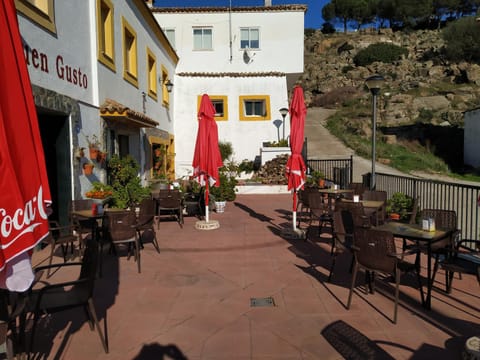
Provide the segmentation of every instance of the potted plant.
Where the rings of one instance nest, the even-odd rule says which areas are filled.
[[[218,213],[224,208],[227,201],[234,201],[236,197],[236,187],[238,182],[236,179],[239,173],[238,165],[232,160],[227,160],[233,153],[233,151],[231,143],[225,142],[220,142],[219,145],[220,151],[224,166],[219,169],[219,179],[220,183],[219,187],[213,186],[209,188],[209,193],[215,202],[220,202],[216,207]]]
[[[101,159],[102,155],[98,153],[100,153],[101,144],[97,136],[97,135],[94,134],[90,136],[85,136],[89,147],[89,156],[91,160],[95,160],[98,161],[99,156]]]
[[[414,202],[413,198],[405,194],[400,192],[395,192],[392,196],[387,202],[386,211],[389,217],[393,220],[408,221],[411,214],[413,210]]]
[[[118,208],[127,208],[140,203],[142,199],[146,198],[151,196],[151,191],[149,187],[142,186],[141,179],[138,174],[139,170],[139,165],[133,157],[129,155],[125,157],[121,158],[117,155],[113,155],[108,162],[108,181],[114,191],[111,198],[111,205]]]

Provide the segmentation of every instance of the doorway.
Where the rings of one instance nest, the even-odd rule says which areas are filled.
[[[71,186],[71,157],[70,140],[69,117],[66,115],[47,112],[43,112],[39,110],[38,115],[40,132],[43,146],[48,177],[52,199],[52,208],[53,212],[50,218],[53,220],[57,220],[63,225],[69,224],[68,209],[71,198],[72,191]]]

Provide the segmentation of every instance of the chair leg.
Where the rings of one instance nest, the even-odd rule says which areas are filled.
[[[140,242],[138,238],[137,238],[134,244],[135,257],[136,263],[137,261],[138,273],[141,273],[140,253]]]
[[[31,355],[33,351],[33,347],[34,343],[35,333],[39,315],[35,313],[33,315],[33,321],[31,330],[30,335],[30,339],[29,346],[27,350],[27,359],[29,360]]]
[[[398,268],[396,268],[395,271],[395,297],[394,314],[393,323],[396,324],[397,322],[397,315],[399,296],[399,290],[400,276],[400,272]]]
[[[356,278],[358,270],[358,265],[356,261],[355,262],[353,269],[352,280],[349,294],[347,304],[347,309],[349,309],[350,308],[353,291],[356,282]]]
[[[332,262],[330,268],[329,276],[327,281],[330,282],[331,282],[333,275],[334,270],[336,262],[337,253],[336,252],[332,254]]]
[[[108,348],[108,344],[105,337],[104,336],[100,327],[96,313],[96,312],[92,298],[88,298],[88,307],[91,317],[93,320],[97,329],[97,331],[99,335],[105,352],[106,353],[108,354],[109,350]],[[105,321],[106,323],[106,318]]]

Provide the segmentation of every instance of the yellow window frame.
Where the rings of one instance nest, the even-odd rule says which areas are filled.
[[[113,71],[116,71],[115,61],[114,32],[114,8],[111,0],[97,0],[96,7],[97,5],[97,50],[98,52],[97,57],[99,61]]]
[[[122,35],[123,57],[123,75],[124,79],[133,85],[138,88],[138,82],[137,57],[137,35],[135,31],[131,25],[127,21],[123,16],[122,18]]]
[[[214,119],[217,121],[227,121],[228,119],[228,97],[223,95],[209,95],[209,97],[212,102],[212,103],[216,101],[222,101],[223,103],[223,107],[224,113],[223,111],[223,116],[219,116],[215,115]],[[200,107],[201,99],[202,99],[202,95],[198,95],[197,100],[197,114]]]
[[[153,136],[149,136],[148,140],[150,144],[151,154],[151,166],[150,175],[151,179],[165,179],[169,181],[175,180],[175,156],[174,137],[173,135],[169,135],[168,139]]]
[[[156,58],[153,52],[147,47],[146,50],[146,59],[147,65],[146,63],[147,72],[148,94],[151,98],[157,101],[158,97],[157,94],[157,63]]]
[[[40,26],[53,33],[56,34],[55,12],[54,5],[54,0],[15,0],[15,5],[17,10],[36,23]]]
[[[169,75],[168,71],[166,67],[162,65],[161,68],[161,75],[162,95],[162,105],[168,108],[170,103],[170,93],[168,92],[166,84],[167,84],[169,79]]]
[[[239,96],[239,121],[264,121],[271,120],[270,95],[245,95],[243,96]],[[264,101],[265,108],[265,112],[262,116],[250,115],[246,115],[245,110],[245,101]]]

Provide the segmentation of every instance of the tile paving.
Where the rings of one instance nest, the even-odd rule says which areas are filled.
[[[350,283],[349,254],[340,255],[333,282],[327,282],[330,259],[330,237],[312,230],[309,241],[284,238],[285,229],[291,229],[291,194],[270,195],[238,195],[236,201],[228,204],[223,214],[212,213],[211,218],[220,221],[220,229],[207,231],[195,229],[196,217],[186,217],[183,229],[174,221],[162,221],[156,235],[162,252],[157,253],[152,244],[146,244],[142,252],[142,273],[138,274],[132,257],[129,261],[121,252],[119,257],[104,252],[103,278],[98,279],[95,290],[95,300],[101,324],[107,327],[110,354],[104,353],[97,333],[90,330],[82,311],[70,311],[54,315],[40,323],[36,344],[37,358],[54,359],[189,359],[193,360],[248,359],[343,359],[346,349],[353,349],[352,358],[365,359],[383,358],[388,359],[458,359],[466,338],[480,333],[480,289],[475,278],[466,276],[461,280],[455,279],[453,292],[449,295],[444,293],[443,273],[439,273],[432,301],[432,310],[426,311],[419,304],[420,296],[413,277],[406,277],[401,286],[401,301],[396,325],[391,322],[393,311],[393,286],[380,280],[375,294],[365,294],[360,276],[350,311],[345,309]],[[274,297],[275,307],[251,307],[250,298]],[[34,253],[34,264],[43,263],[47,254],[45,250]]]

